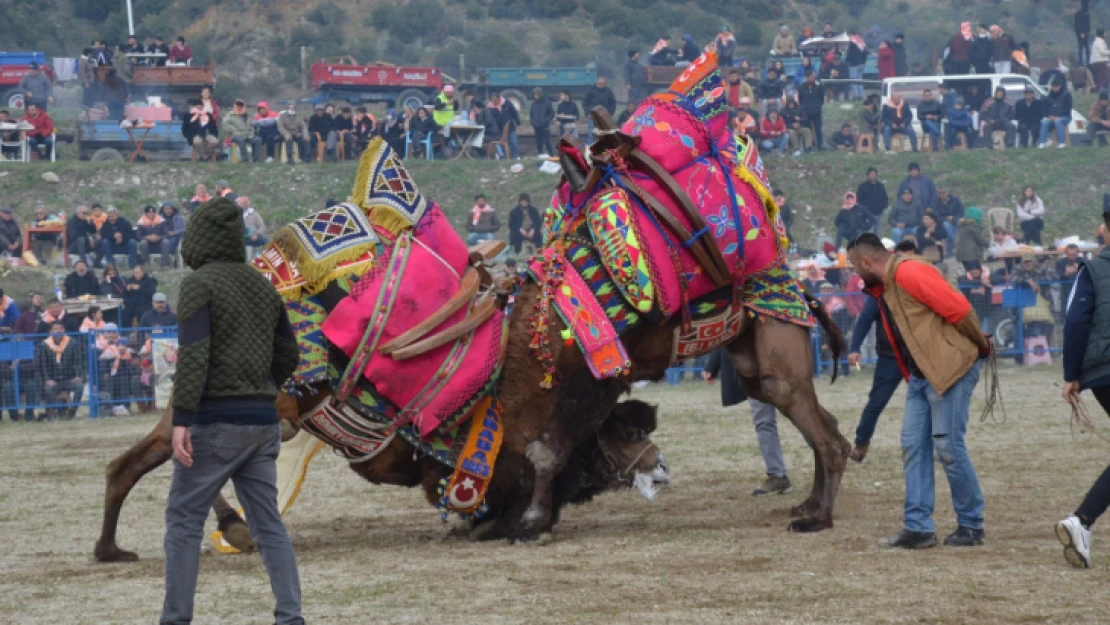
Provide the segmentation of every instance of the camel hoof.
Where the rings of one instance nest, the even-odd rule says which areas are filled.
[[[244,521],[236,521],[229,524],[223,531],[223,539],[229,544],[242,553],[250,553],[254,551],[256,547],[254,542],[250,535],[248,527]]]
[[[832,528],[833,524],[831,519],[810,517],[796,520],[790,523],[787,529],[792,532],[805,533],[812,533]]]
[[[137,553],[120,549],[114,544],[109,547],[102,548],[99,543],[94,551],[94,555],[97,561],[105,563],[114,562],[137,562],[139,559]]]
[[[809,517],[813,515],[820,508],[818,503],[807,500],[801,504],[790,509],[790,516],[794,518]]]

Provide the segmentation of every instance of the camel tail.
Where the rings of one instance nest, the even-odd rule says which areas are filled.
[[[831,319],[822,303],[815,297],[806,292],[805,296],[812,312],[817,318],[820,324],[827,334],[832,359],[833,367],[831,383],[835,383],[838,375],[840,357],[846,350],[847,346],[845,336],[837,324]]]

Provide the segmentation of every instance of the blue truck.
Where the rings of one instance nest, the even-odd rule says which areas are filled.
[[[110,121],[78,120],[77,125],[77,142],[80,159],[101,162],[122,162],[129,159],[136,148],[125,128],[121,128],[118,121]],[[186,140],[182,133],[182,122],[178,120],[167,122],[153,122],[154,126],[145,136],[143,151],[151,161],[191,160],[192,156],[192,147]],[[133,128],[132,132],[136,139],[142,139],[147,130],[143,128]]]

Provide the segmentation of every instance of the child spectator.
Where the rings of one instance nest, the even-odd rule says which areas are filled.
[[[949,118],[946,142],[950,148],[956,145],[956,135],[963,132],[966,142],[966,146],[970,149],[974,144],[973,132],[974,130],[974,122],[972,116],[965,106],[965,100],[962,98],[957,98],[955,102],[954,107],[949,113]]]

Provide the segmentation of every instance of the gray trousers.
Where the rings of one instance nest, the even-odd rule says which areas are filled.
[[[749,398],[748,400],[750,404],[758,442],[765,465],[767,476],[786,477],[787,473],[776,422],[776,409],[774,405]]]
[[[205,520],[221,488],[229,479],[233,482],[238,499],[245,511],[251,535],[261,554],[276,601],[274,613],[277,625],[302,625],[300,584],[295,556],[277,506],[276,461],[281,445],[279,425],[254,426],[250,425],[212,424],[190,427],[193,452],[193,466],[186,468],[174,458],[174,470],[165,513],[166,534],[164,539],[166,592],[160,624],[186,624],[192,621],[201,545]]]

